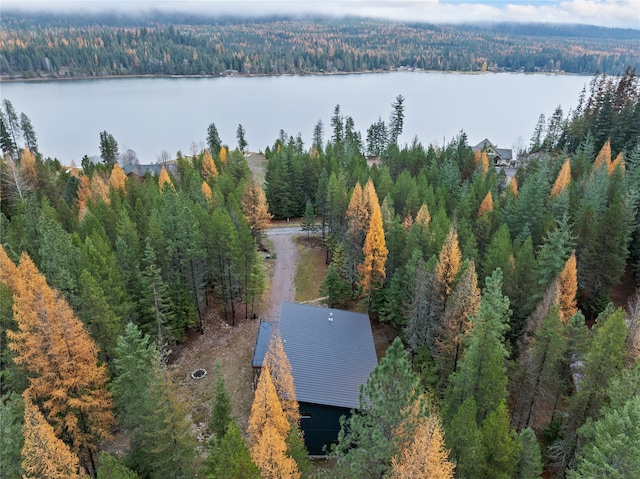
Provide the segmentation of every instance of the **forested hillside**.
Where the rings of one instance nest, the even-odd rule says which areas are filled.
[[[395,23],[369,19],[293,19],[277,18],[246,20],[195,17],[182,14],[138,16],[102,15],[99,19],[88,16],[37,16],[4,12],[0,32],[0,75],[11,78],[56,78],[116,75],[217,75],[222,73],[263,74],[376,71],[409,68],[443,71],[558,71],[593,74],[597,72],[620,74],[628,64],[640,68],[640,55],[637,46],[640,35],[638,31],[584,26],[573,26],[560,30],[554,26],[505,24],[485,27]]]
[[[396,144],[404,124],[404,98],[396,97],[388,121],[380,120],[362,134],[338,105],[327,129],[319,122],[309,146],[283,132],[268,151],[264,186],[254,181],[242,152],[221,145],[214,124],[208,128],[208,149],[163,165],[158,174],[126,176],[113,154],[97,165],[86,159],[76,173],[38,151],[35,131],[26,130],[11,102],[4,101],[0,135],[3,151],[2,172],[0,274],[0,476],[5,477],[230,477],[275,477],[402,478],[424,467],[441,477],[523,478],[552,477],[591,478],[614,468],[615,477],[636,477],[639,470],[640,424],[640,296],[633,294],[640,272],[640,83],[631,67],[620,77],[596,76],[569,117],[559,110],[540,120],[521,165],[512,179],[494,167],[485,150],[473,153],[463,132],[446,147]],[[207,437],[197,441],[189,413],[171,376],[171,350],[200,328],[205,309],[217,308],[229,324],[253,314],[252,306],[266,285],[258,244],[272,215],[276,218],[301,217],[303,230],[321,229],[330,268],[320,291],[330,306],[358,309],[395,328],[397,337],[362,390],[360,409],[345,423],[338,442],[330,452],[332,470],[320,472],[309,466],[298,432],[299,415],[282,346],[275,339],[256,389],[247,431],[239,430],[220,371]],[[115,433],[128,440],[117,458],[101,451],[103,440]],[[368,163],[365,151],[377,154]]]

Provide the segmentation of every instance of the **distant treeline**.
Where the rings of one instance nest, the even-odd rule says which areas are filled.
[[[599,72],[620,75],[628,64],[640,68],[640,53],[637,48],[640,32],[632,29],[615,29],[580,25],[568,26],[503,24],[483,25],[433,25],[418,23],[398,23],[362,18],[337,19],[316,18],[302,19],[272,18],[252,19],[196,17],[192,15],[155,13],[144,16],[127,16],[112,14],[98,16],[5,13],[0,31],[0,74],[5,77],[22,78],[85,77],[115,75],[215,75],[227,73],[254,74],[297,74],[331,72],[349,72],[411,68],[444,71],[562,71],[587,74]]]

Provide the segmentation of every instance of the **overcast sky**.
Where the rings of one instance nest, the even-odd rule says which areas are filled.
[[[248,16],[308,14],[353,15],[398,20],[421,21],[433,23],[446,23],[504,21],[567,23],[578,23],[611,27],[620,27],[640,29],[640,0],[413,0],[350,0],[342,1],[286,0],[275,1],[267,0],[238,1],[204,0],[175,1],[149,0],[126,1],[121,0],[2,0],[2,10],[17,9],[68,11],[92,11],[113,10],[131,12],[150,10],[183,11],[212,14],[227,14]]]

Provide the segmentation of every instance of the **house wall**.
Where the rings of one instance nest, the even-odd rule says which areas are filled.
[[[331,444],[337,442],[338,434],[340,430],[340,416],[350,417],[350,409],[330,406],[301,402],[299,404],[301,416],[301,428],[304,433],[304,439],[309,455],[322,455],[326,453],[322,448],[326,445],[328,450],[330,450]]]

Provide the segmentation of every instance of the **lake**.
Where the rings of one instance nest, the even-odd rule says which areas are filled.
[[[501,73],[469,74],[422,72],[392,72],[343,75],[194,78],[138,78],[2,83],[0,96],[11,101],[15,109],[28,115],[36,131],[41,152],[46,156],[58,158],[63,164],[79,163],[84,155],[95,156],[99,154],[99,133],[105,129],[116,138],[121,153],[128,149],[135,150],[141,163],[155,163],[163,150],[173,157],[178,150],[188,155],[192,142],[204,147],[208,124],[215,123],[223,142],[235,148],[237,125],[243,124],[250,151],[262,151],[276,140],[281,129],[294,136],[300,132],[306,146],[310,145],[313,129],[319,119],[323,121],[325,142],[331,135],[330,119],[337,103],[343,114],[351,116],[365,141],[367,128],[380,117],[387,122],[393,101],[398,94],[405,96],[405,121],[400,143],[410,143],[416,135],[423,144],[446,144],[463,129],[471,146],[487,138],[502,149],[528,145],[540,113],[548,118],[559,104],[566,113],[576,106],[581,89],[592,79],[588,76]]]

